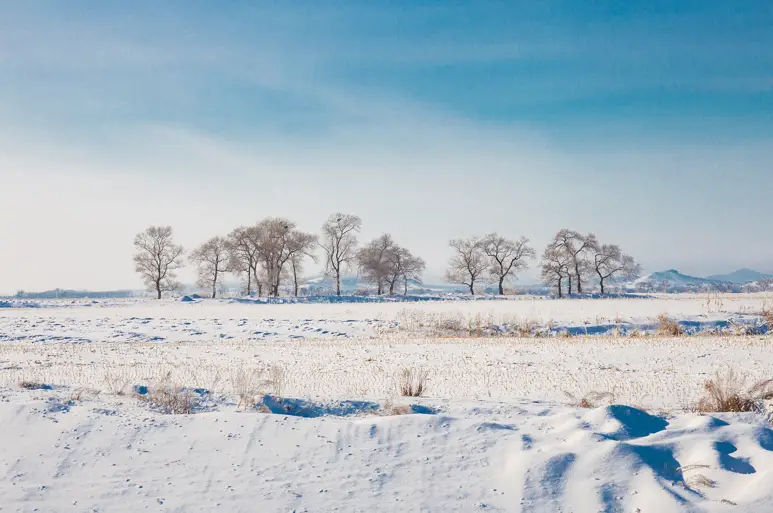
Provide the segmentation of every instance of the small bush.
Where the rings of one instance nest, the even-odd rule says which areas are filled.
[[[717,372],[714,378],[707,380],[704,384],[705,395],[699,402],[696,409],[700,412],[754,412],[761,411],[764,401],[773,399],[773,379],[759,381],[750,387],[746,389],[746,375],[736,373],[732,368],[723,373]]]
[[[162,413],[169,414],[193,414],[199,398],[190,390],[175,385],[170,387],[159,387],[150,389],[146,396],[140,396],[154,409]]]
[[[258,399],[263,396],[266,386],[271,382],[263,378],[263,370],[256,368],[247,369],[243,368],[235,370],[231,378],[232,387],[239,399],[237,409],[248,408],[252,408],[258,403]]]
[[[421,369],[416,369],[406,368],[400,373],[398,387],[400,394],[405,397],[420,397],[425,393],[428,376],[428,371]]]
[[[161,377],[155,385],[150,387],[144,386],[135,386],[135,397],[147,403],[150,408],[161,413],[168,414],[191,414],[195,412],[196,408],[200,403],[201,397],[192,390],[183,387],[177,384],[171,384],[171,370]]]
[[[676,320],[672,319],[665,314],[658,315],[658,331],[659,335],[675,337],[681,336],[685,333],[682,328]]]

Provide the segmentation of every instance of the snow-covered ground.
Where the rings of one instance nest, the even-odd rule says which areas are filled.
[[[509,300],[462,300],[359,303],[338,303],[267,304],[261,301],[241,300],[198,300],[193,302],[136,300],[24,301],[23,307],[0,308],[0,342],[82,341],[145,342],[288,339],[382,335],[385,331],[420,332],[424,335],[448,335],[467,330],[523,335],[525,326],[535,334],[598,334],[605,335],[656,332],[659,316],[664,315],[681,322],[685,332],[735,333],[744,326],[762,334],[768,329],[759,313],[764,309],[773,309],[773,295],[730,294],[726,295],[668,295],[639,299],[570,299],[559,301],[536,297],[519,297]]]
[[[773,511],[773,430],[763,414],[699,414],[689,411],[704,394],[703,382],[730,367],[744,374],[747,385],[773,377],[773,349],[766,329],[755,335],[633,336],[619,329],[614,336],[564,337],[565,328],[611,325],[647,326],[662,314],[684,323],[765,323],[759,313],[773,304],[767,296],[734,295],[728,296],[665,296],[652,299],[456,301],[410,303],[248,304],[230,301],[115,301],[0,309],[0,511],[471,511],[566,512]],[[549,337],[493,336],[479,326],[529,325],[556,328]],[[152,398],[154,389],[184,395],[195,414],[168,414]],[[401,397],[405,369],[427,374],[423,397]],[[569,405],[589,397],[591,409]]]

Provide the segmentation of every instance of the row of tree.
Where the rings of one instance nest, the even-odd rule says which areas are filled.
[[[407,295],[409,282],[420,282],[426,266],[424,261],[396,243],[390,234],[385,234],[358,248],[358,235],[362,225],[361,219],[354,215],[335,213],[325,222],[319,235],[301,232],[293,221],[282,218],[267,218],[251,226],[240,226],[224,236],[213,237],[193,250],[187,258],[196,268],[199,286],[210,289],[214,299],[223,276],[232,273],[245,279],[247,292],[279,296],[283,283],[291,279],[293,293],[296,297],[306,261],[318,262],[317,251],[323,250],[325,273],[334,281],[336,294],[341,296],[341,276],[349,269],[356,268],[362,278],[375,286],[378,294],[393,294],[402,286],[403,293]],[[542,254],[541,271],[545,283],[555,286],[559,297],[563,297],[565,285],[569,294],[583,292],[583,284],[595,275],[603,294],[607,280],[617,277],[634,277],[641,269],[631,256],[624,254],[617,245],[600,244],[594,234],[585,235],[566,229],[558,232]],[[526,237],[514,240],[492,233],[485,236],[450,240],[453,253],[446,272],[446,282],[467,285],[471,294],[475,294],[477,284],[483,282],[496,283],[499,294],[504,294],[506,286],[538,255]],[[172,227],[154,225],[136,236],[134,262],[147,287],[161,297],[163,292],[179,289],[175,272],[184,265],[184,248],[174,243]]]
[[[406,295],[409,281],[420,281],[425,265],[424,261],[396,243],[389,234],[385,234],[359,249],[357,235],[361,228],[361,218],[351,215],[338,213],[331,216],[323,226],[321,236],[300,231],[294,222],[283,218],[267,218],[251,226],[238,227],[225,236],[215,236],[193,250],[187,258],[196,268],[199,287],[210,289],[213,299],[224,274],[231,273],[244,278],[248,296],[255,290],[259,295],[279,296],[284,280],[292,280],[293,295],[297,295],[306,259],[318,262],[316,251],[321,248],[325,256],[325,272],[334,279],[337,296],[341,294],[341,275],[354,266],[366,280],[376,285],[379,294],[386,293],[393,294],[399,285],[403,284],[403,291]],[[173,229],[169,226],[152,226],[135,236],[135,269],[141,276],[148,289],[154,291],[159,299],[164,292],[180,289],[176,272],[184,266],[184,248],[173,241]]]
[[[555,286],[559,298],[563,297],[565,288],[571,295],[575,290],[579,294],[583,293],[583,285],[592,277],[596,278],[603,295],[607,281],[614,278],[633,278],[641,273],[640,267],[631,256],[623,253],[618,245],[610,244],[601,244],[593,233],[585,235],[564,228],[556,234],[543,253],[540,265],[542,277],[545,283]],[[536,259],[536,252],[525,236],[513,241],[493,233],[485,236],[451,240],[449,244],[453,251],[446,273],[446,282],[467,285],[471,294],[475,294],[475,284],[485,280],[497,284],[499,295],[504,294],[505,283],[514,280],[518,273],[528,268],[530,260]]]

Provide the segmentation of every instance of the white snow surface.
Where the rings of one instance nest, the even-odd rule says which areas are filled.
[[[699,414],[688,411],[703,394],[702,383],[718,371],[732,367],[745,375],[748,384],[773,376],[771,335],[686,336],[678,338],[613,336],[526,338],[449,335],[436,329],[449,321],[531,322],[568,327],[629,323],[642,326],[662,313],[679,320],[708,322],[755,317],[770,299],[766,296],[734,295],[721,297],[667,296],[651,299],[466,301],[405,304],[254,305],[212,300],[191,303],[130,301],[0,310],[0,511],[333,511],[682,512],[773,512],[773,429],[764,414]],[[195,391],[195,414],[166,415],[148,403],[144,389],[164,382]],[[284,377],[265,382],[250,405],[240,404],[238,376],[253,370],[268,378],[278,368]],[[397,388],[405,368],[424,370],[428,376],[424,397],[400,397]],[[592,392],[610,393],[592,409],[567,405]]]
[[[532,297],[521,297],[512,300],[395,302],[379,303],[267,304],[260,302],[236,302],[232,300],[198,300],[185,303],[176,301],[109,300],[46,302],[25,301],[23,307],[0,308],[0,342],[28,341],[32,342],[55,341],[85,342],[102,341],[125,342],[140,341],[149,342],[231,340],[297,339],[380,335],[385,330],[400,328],[415,330],[418,325],[444,323],[449,320],[459,321],[462,325],[481,324],[506,332],[518,324],[533,323],[536,328],[549,326],[552,335],[568,329],[574,334],[609,334],[636,330],[651,331],[656,327],[658,315],[664,314],[684,323],[685,331],[733,330],[740,325],[759,325],[762,320],[757,314],[766,305],[773,305],[773,296],[762,294],[732,294],[724,296],[705,296],[684,294],[638,299],[582,299],[554,300]]]

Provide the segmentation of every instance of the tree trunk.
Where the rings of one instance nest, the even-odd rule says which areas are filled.
[[[250,296],[252,291],[251,289],[252,285],[252,274],[250,270],[248,268],[248,278],[247,291],[247,295]]]
[[[604,287],[604,280],[602,277],[600,280],[600,289],[601,295],[604,295],[605,290]]]
[[[474,281],[471,281],[470,285],[469,286],[470,291],[471,295],[475,296],[474,287]]]
[[[577,292],[578,294],[582,294],[582,287],[581,276],[580,271],[578,266],[575,266],[575,270],[577,281]]]
[[[503,284],[504,278],[502,275],[499,279],[499,284],[498,291],[499,295],[504,295],[504,291]]]
[[[293,263],[292,269],[293,268],[294,291],[294,297],[298,298],[298,280],[296,267]]]
[[[161,300],[162,296],[161,284],[160,280],[156,280],[156,283],[157,299]]]
[[[340,277],[340,271],[337,271],[336,274],[336,292],[337,296],[341,296]]]
[[[562,284],[562,277],[559,277],[557,283],[558,294],[558,298],[561,299],[563,297]]]
[[[406,278],[404,282],[404,295],[407,296],[408,288],[408,279]]]
[[[568,275],[568,294],[571,295],[572,293],[573,288],[572,284],[573,286],[571,271]]]
[[[215,299],[216,297],[216,287],[217,281],[218,280],[214,279],[212,285],[212,299]]]
[[[389,291],[389,295],[392,296],[394,295],[394,288],[396,281],[397,280],[394,280],[390,282]]]

